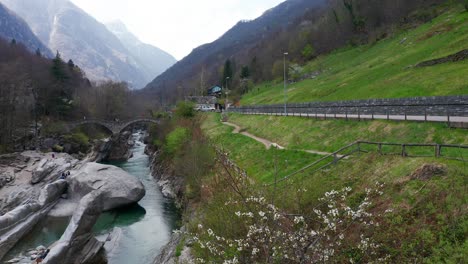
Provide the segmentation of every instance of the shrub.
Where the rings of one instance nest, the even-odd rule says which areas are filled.
[[[81,132],[77,132],[70,135],[65,136],[64,139],[70,143],[71,143],[73,148],[71,152],[73,153],[78,151],[81,152],[86,153],[89,149],[89,137],[85,134]]]
[[[177,105],[176,111],[175,113],[177,117],[182,118],[191,118],[195,116],[194,105],[193,103],[189,102],[179,102]]]
[[[178,155],[174,158],[174,166],[176,175],[184,177],[188,186],[186,189],[186,195],[189,199],[198,198],[200,194],[200,189],[202,184],[202,180],[204,176],[208,175],[213,165],[215,156],[212,148],[204,142],[200,141],[194,141],[185,148],[183,152]]]
[[[361,262],[367,263],[375,261],[379,263],[386,262],[389,256],[380,250],[381,245],[373,239],[373,233],[379,226],[378,220],[383,215],[372,213],[373,200],[383,194],[380,190],[384,185],[377,183],[376,189],[367,189],[365,199],[354,208],[350,207],[347,203],[347,199],[352,190],[349,186],[338,191],[327,192],[324,197],[319,200],[323,205],[314,209],[312,214],[300,215],[291,215],[270,203],[265,198],[252,196],[239,200],[229,200],[225,202],[225,213],[231,211],[239,233],[226,236],[224,230],[211,229],[207,226],[198,225],[197,234],[191,234],[196,244],[201,250],[204,259],[199,259],[200,262],[233,263],[315,263],[324,262],[342,263],[348,261],[352,263]],[[357,233],[350,232],[350,228],[357,231]]]
[[[165,152],[170,155],[172,155],[178,150],[188,141],[189,137],[189,132],[186,128],[178,127],[171,132],[167,135],[165,147]]]
[[[79,133],[74,133],[71,138],[77,143],[81,145],[85,145],[87,146],[89,142],[89,139],[87,135],[81,132],[77,132]]]
[[[64,148],[62,146],[58,145],[54,145],[52,148],[54,152],[63,152]]]

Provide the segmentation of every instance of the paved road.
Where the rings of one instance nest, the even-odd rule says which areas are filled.
[[[352,119],[373,120],[371,119],[388,120],[394,120],[401,121],[405,120],[410,121],[426,121],[433,122],[468,123],[468,117],[459,117],[453,116],[449,117],[445,116],[420,116],[406,115],[408,116],[400,115],[373,115],[367,115],[347,114],[349,115],[341,114],[316,114],[318,115],[307,113],[289,113],[288,116],[297,116],[315,118],[316,116],[319,118],[335,118],[346,119],[344,118]],[[285,116],[285,113],[255,113],[242,113],[240,114],[255,115],[268,115]],[[237,111],[233,113],[238,113]]]

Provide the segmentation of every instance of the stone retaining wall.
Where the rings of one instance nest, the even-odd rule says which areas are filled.
[[[464,117],[468,116],[468,95],[462,95],[460,96],[428,97],[400,98],[398,99],[382,99],[360,100],[345,101],[325,102],[318,102],[287,104],[287,112],[291,114],[295,113],[316,114],[314,113],[324,114],[375,115],[414,115],[423,116],[427,115],[432,116],[460,116]],[[275,105],[259,105],[236,107],[229,108],[229,112],[246,113],[284,113],[284,104],[279,104]]]

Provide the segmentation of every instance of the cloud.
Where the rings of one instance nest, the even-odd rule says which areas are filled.
[[[201,0],[194,1],[186,0],[98,0],[70,0],[100,21],[105,22],[118,19],[124,22],[130,30],[134,33],[143,41],[155,45],[180,59],[189,54],[191,50],[203,44],[212,42],[242,19],[253,19],[259,16],[266,10],[275,6],[285,0]]]

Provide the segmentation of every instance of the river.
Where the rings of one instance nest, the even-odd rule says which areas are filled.
[[[157,183],[151,175],[149,164],[149,157],[144,153],[145,145],[140,139],[141,133],[132,134],[136,142],[133,150],[133,157],[126,162],[110,163],[119,167],[141,180],[146,190],[146,195],[138,204],[117,210],[103,213],[94,227],[94,231],[97,236],[110,233],[116,228],[120,228],[121,234],[114,250],[108,256],[108,264],[151,264],[164,245],[168,243],[172,232],[176,227],[179,216],[173,202],[163,196]],[[69,218],[48,217],[42,221],[9,252],[5,260],[11,259],[41,245],[48,246],[59,239],[66,228]]]

